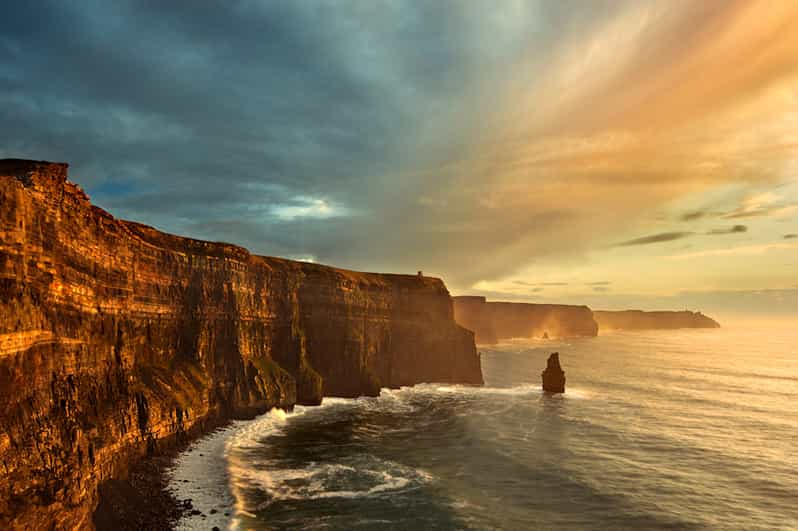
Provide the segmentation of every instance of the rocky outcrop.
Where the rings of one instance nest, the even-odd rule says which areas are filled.
[[[480,344],[491,344],[504,339],[519,338],[555,338],[585,336],[597,336],[598,326],[593,317],[592,311],[586,306],[500,302],[487,302],[484,297],[470,296],[453,297],[455,320],[461,325],[475,333],[476,342]]]
[[[626,310],[624,311],[593,311],[595,318],[601,330],[633,330],[656,329],[705,328],[717,328],[721,327],[716,321],[700,312],[684,311],[652,311]]]
[[[543,391],[549,393],[564,393],[565,389],[565,374],[560,365],[559,358],[559,353],[555,352],[550,355],[547,361],[547,366],[541,374]]]
[[[241,247],[172,236],[140,224],[118,220],[92,204],[80,188],[67,180],[67,165],[6,159],[0,165],[0,528],[63,529],[90,527],[100,481],[124,476],[133,460],[206,429],[227,418],[252,416],[275,406],[290,407],[295,403],[318,404],[325,395],[350,396],[379,394],[380,388],[434,381],[481,384],[482,378],[472,333],[455,324],[451,299],[442,280],[422,276],[357,273],[318,265],[252,255]]]

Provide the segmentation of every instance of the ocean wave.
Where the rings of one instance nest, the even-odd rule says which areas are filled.
[[[277,433],[287,421],[288,416],[300,415],[304,412],[297,407],[293,412],[288,413],[282,409],[278,408],[273,408],[268,412],[242,427],[226,440],[225,446],[226,454],[235,449],[254,448],[259,447],[261,439],[267,435]]]
[[[339,463],[325,463],[311,462],[301,468],[281,468],[279,462],[271,461],[261,462],[256,468],[251,462],[235,461],[230,465],[230,472],[234,482],[241,486],[255,488],[265,494],[266,499],[253,510],[261,510],[277,501],[325,499],[326,498],[356,498],[380,495],[410,488],[416,488],[433,480],[433,476],[425,471],[369,455],[365,455]]]

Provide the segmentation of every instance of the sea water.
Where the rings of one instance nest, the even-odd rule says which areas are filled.
[[[716,329],[611,333],[577,340],[517,341],[481,348],[485,387],[433,384],[382,391],[380,398],[326,399],[321,407],[298,407],[291,414],[275,410],[251,422],[241,422],[202,440],[179,458],[169,487],[181,498],[190,498],[202,514],[182,520],[182,529],[341,529],[798,529],[798,333],[790,326],[759,325]],[[565,395],[543,395],[539,377],[549,353],[558,350],[567,379]]]

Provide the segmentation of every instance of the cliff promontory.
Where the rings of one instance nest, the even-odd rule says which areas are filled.
[[[696,328],[717,328],[721,327],[716,321],[700,312],[684,311],[655,311],[625,310],[623,311],[594,311],[594,316],[599,325],[601,330],[634,330]]]
[[[455,319],[459,324],[475,333],[476,342],[482,344],[491,344],[504,339],[519,338],[545,338],[585,336],[597,336],[598,326],[593,317],[592,311],[586,306],[500,302],[489,302],[482,296],[460,296],[453,297]]]
[[[0,168],[0,529],[65,529],[90,527],[100,482],[125,475],[132,461],[233,417],[249,417],[273,407],[320,403],[323,396],[376,395],[381,389],[430,381],[481,384],[482,377],[473,334],[455,323],[451,298],[441,279],[416,276],[358,273],[312,264],[252,255],[241,247],[177,237],[140,224],[118,220],[89,202],[87,195],[67,178],[67,164],[3,159]]]

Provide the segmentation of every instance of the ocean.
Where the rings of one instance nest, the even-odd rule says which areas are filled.
[[[169,486],[181,500],[189,498],[202,514],[181,520],[180,529],[410,529],[562,529],[798,529],[798,332],[792,327],[759,324],[718,329],[606,333],[598,337],[569,340],[514,341],[481,348],[485,387],[433,384],[383,391],[379,398],[326,399],[320,407],[297,407],[291,414],[275,410],[251,422],[238,422],[201,440],[177,459]],[[549,353],[558,351],[567,380],[565,395],[548,396],[541,392],[540,375]]]

